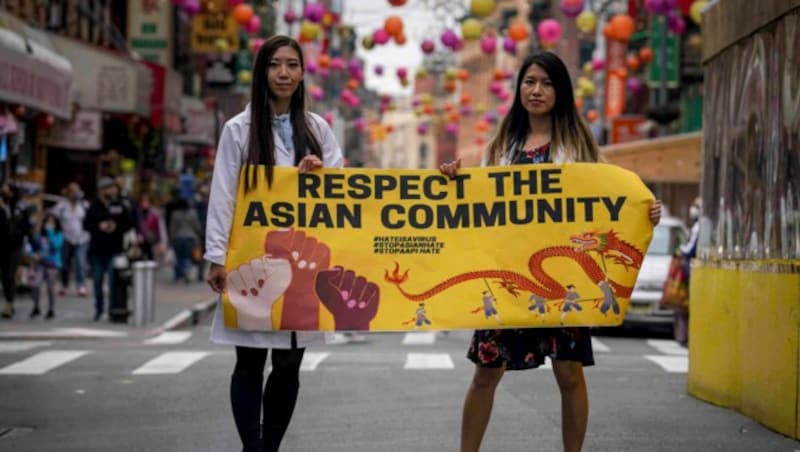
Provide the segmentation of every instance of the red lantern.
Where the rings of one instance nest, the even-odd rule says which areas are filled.
[[[384,28],[390,36],[397,36],[403,32],[403,22],[401,18],[397,16],[391,16],[386,18],[384,25]]]
[[[388,0],[388,2],[391,6],[395,7],[399,7],[405,5],[407,0]]]
[[[243,26],[248,24],[254,16],[254,12],[252,7],[247,4],[243,3],[236,6],[233,10],[233,17],[235,21],[239,24]]]

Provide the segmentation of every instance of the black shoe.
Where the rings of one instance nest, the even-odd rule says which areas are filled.
[[[14,316],[15,312],[15,310],[12,304],[8,303],[7,302],[0,316],[1,317],[5,319],[10,319]]]
[[[39,316],[40,315],[40,311],[38,307],[34,307],[30,314],[30,318],[34,318]]]
[[[45,319],[49,320],[53,318],[54,316],[54,312],[51,310],[50,310],[46,313],[45,318]]]
[[[94,319],[92,319],[96,322],[99,321],[102,316],[102,311],[97,311],[94,316]]]

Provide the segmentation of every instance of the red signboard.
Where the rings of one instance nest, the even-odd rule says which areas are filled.
[[[625,88],[626,82],[625,75],[627,71],[625,68],[625,62],[627,43],[615,40],[609,40],[607,44],[606,79],[606,103],[605,108],[606,114],[606,118],[610,119],[622,114],[625,106]]]

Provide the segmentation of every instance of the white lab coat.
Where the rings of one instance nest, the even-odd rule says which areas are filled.
[[[250,121],[250,105],[245,110],[226,122],[220,138],[214,166],[207,217],[205,260],[221,265],[225,264],[239,179],[240,169],[246,160]],[[259,348],[272,348],[287,349],[291,347],[291,332],[252,332],[226,328],[223,322],[221,298],[212,322],[211,341],[216,343]],[[308,118],[322,148],[322,159],[325,167],[343,168],[344,161],[342,152],[329,125],[318,115],[308,112]],[[273,128],[276,166],[294,166],[294,153],[288,150],[277,132]],[[297,347],[304,347],[325,341],[326,334],[319,332],[296,332]]]

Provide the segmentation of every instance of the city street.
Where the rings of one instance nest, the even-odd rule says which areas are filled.
[[[0,450],[19,451],[159,451],[235,451],[240,447],[228,403],[228,383],[234,360],[233,349],[210,345],[208,320],[194,329],[168,332],[151,339],[116,339],[100,341],[0,341]],[[300,400],[282,450],[289,452],[312,451],[457,451],[461,404],[473,367],[463,356],[470,336],[468,332],[369,334],[366,343],[333,344],[308,350],[302,367]],[[735,412],[698,401],[685,393],[687,352],[671,340],[616,336],[595,337],[596,366],[587,370],[591,411],[585,449],[592,451],[797,451],[800,445]],[[558,390],[548,369],[507,374],[498,391],[494,414],[484,445],[484,451],[560,451],[560,412]]]

